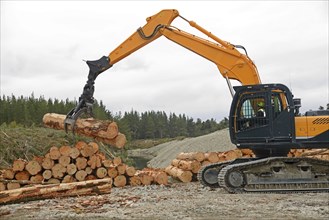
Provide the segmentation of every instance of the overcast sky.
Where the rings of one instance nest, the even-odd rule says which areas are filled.
[[[46,98],[73,99],[79,97],[88,75],[88,66],[81,60],[95,60],[107,55],[138,28],[146,23],[145,19],[163,9],[177,9],[183,17],[194,21],[223,40],[246,47],[249,55],[256,64],[263,83],[283,83],[290,87],[296,97],[302,98],[302,112],[329,104],[328,92],[329,81],[328,60],[328,1],[229,1],[83,1],[38,1],[32,2],[12,1],[1,1],[1,95],[29,95],[33,92],[36,97],[42,95]],[[228,115],[231,98],[226,82],[214,64],[162,37],[117,63],[97,78],[94,97],[98,100],[102,100],[108,109],[114,113],[135,110],[139,111],[156,110],[186,114],[191,117],[205,119],[215,118],[219,120]],[[177,18],[172,25],[189,32],[207,38],[193,29],[181,19]]]

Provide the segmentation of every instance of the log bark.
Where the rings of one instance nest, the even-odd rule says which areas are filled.
[[[151,169],[147,168],[138,172],[141,173],[145,175],[151,176],[154,182],[161,185],[167,185],[168,183],[168,175],[163,170],[157,169]]]
[[[71,183],[64,183],[53,185],[35,185],[30,187],[13,190],[0,191],[0,204],[6,204],[15,202],[32,200],[41,199],[53,198],[73,196],[86,195],[90,195],[110,193],[112,184],[112,179],[108,178],[107,179],[93,180],[81,182]]]
[[[208,152],[203,155],[205,155],[205,159],[211,162],[211,163],[215,163],[219,161],[219,159],[217,153],[213,152]]]
[[[203,162],[202,160],[201,167],[204,166],[211,164],[211,162],[207,160],[204,160]]]
[[[228,151],[224,153],[226,161],[227,160],[234,160],[234,159],[242,157],[242,155],[241,151],[235,150],[231,150],[229,151]]]
[[[310,149],[312,150],[306,149],[305,151],[298,153],[297,154],[299,156],[307,157],[311,156],[320,155],[327,155],[329,154],[329,150],[327,149]],[[296,155],[297,149],[296,151],[295,149],[294,155]]]
[[[171,166],[166,167],[165,171],[171,176],[178,178],[180,181],[185,182],[190,182],[192,181],[192,177],[193,175],[191,171],[185,171],[181,169],[170,165]]]
[[[118,127],[116,123],[111,121],[102,120],[98,120],[90,118],[86,119],[78,119],[76,122],[76,127],[75,132],[80,135],[85,136],[96,138],[96,140],[103,141],[101,142],[107,143],[111,142],[114,146],[121,148],[125,145],[122,142],[125,136],[121,134],[117,141],[111,141],[114,140],[119,136]],[[48,113],[43,116],[43,122],[45,126],[56,129],[60,130],[64,130],[64,122],[66,115],[57,114],[53,113]],[[70,125],[69,128],[70,130]]]
[[[201,163],[199,161],[195,160],[181,160],[175,159],[172,161],[172,165],[179,168],[184,170],[188,170],[194,173],[196,173],[200,170],[201,166]],[[217,157],[217,154],[216,155]]]
[[[51,178],[45,182],[48,184],[59,184],[60,182],[60,180],[56,178]]]
[[[142,172],[139,170],[137,170],[135,176],[136,176],[140,178],[142,185],[151,185],[153,181],[153,177],[149,175],[146,173]]]
[[[88,176],[84,179],[87,180],[95,180],[98,178],[93,175],[86,175]]]
[[[19,183],[15,182],[9,182],[11,183],[7,183],[7,191],[3,191],[6,192],[10,190],[17,189],[19,189],[21,187]],[[1,191],[0,193],[0,205],[1,203]]]
[[[253,155],[253,151],[249,149],[240,149],[241,153],[242,151],[243,156],[246,155]]]
[[[118,148],[123,148],[125,145],[127,141],[127,140],[124,134],[120,133],[118,133],[118,135],[113,139],[106,139],[98,137],[95,139],[98,141],[103,142],[112,146],[114,146]]]
[[[227,160],[224,152],[222,152],[218,153],[218,155],[219,161],[217,162],[223,162]]]
[[[0,179],[0,182],[7,183],[19,183],[21,185],[31,185],[36,184],[36,183],[29,180],[10,180]]]
[[[201,162],[206,159],[205,158],[204,153],[200,152],[194,152],[184,153],[185,152],[178,154],[176,158],[178,159],[185,160],[196,160],[200,162]]]

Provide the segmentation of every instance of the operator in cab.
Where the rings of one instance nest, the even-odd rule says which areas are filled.
[[[260,101],[262,102],[258,102],[257,107],[258,105],[257,117],[266,117],[266,113],[264,108],[265,106],[264,102]]]

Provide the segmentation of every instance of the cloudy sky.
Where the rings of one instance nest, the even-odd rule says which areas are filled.
[[[78,98],[87,79],[88,67],[82,60],[96,60],[102,56],[107,55],[138,28],[146,23],[145,19],[163,9],[177,9],[183,17],[194,21],[220,38],[229,42],[245,46],[250,56],[256,64],[263,83],[282,83],[288,85],[296,97],[302,98],[302,112],[324,106],[329,102],[328,93],[329,82],[328,59],[328,1],[203,1],[49,1],[26,1],[1,1],[1,95],[29,95],[33,92],[36,97],[42,95],[47,98],[71,99]],[[103,101],[107,108],[113,112],[157,110],[186,114],[191,117],[204,119],[213,118],[219,120],[228,115],[231,98],[227,85],[214,64],[162,37],[119,62],[98,77],[96,83],[95,98]],[[196,31],[178,17],[171,25],[208,39]]]

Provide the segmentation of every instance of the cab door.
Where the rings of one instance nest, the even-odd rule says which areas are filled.
[[[292,102],[292,96],[289,90],[286,86],[279,84],[265,84],[263,85],[247,86],[235,87],[236,92],[232,102],[230,113],[230,134],[233,143],[247,146],[254,146],[258,145],[261,146],[273,144],[274,145],[280,142],[292,142],[294,138],[294,116]],[[259,103],[262,102],[265,104],[264,108],[265,114],[262,118],[257,112],[259,111]]]

